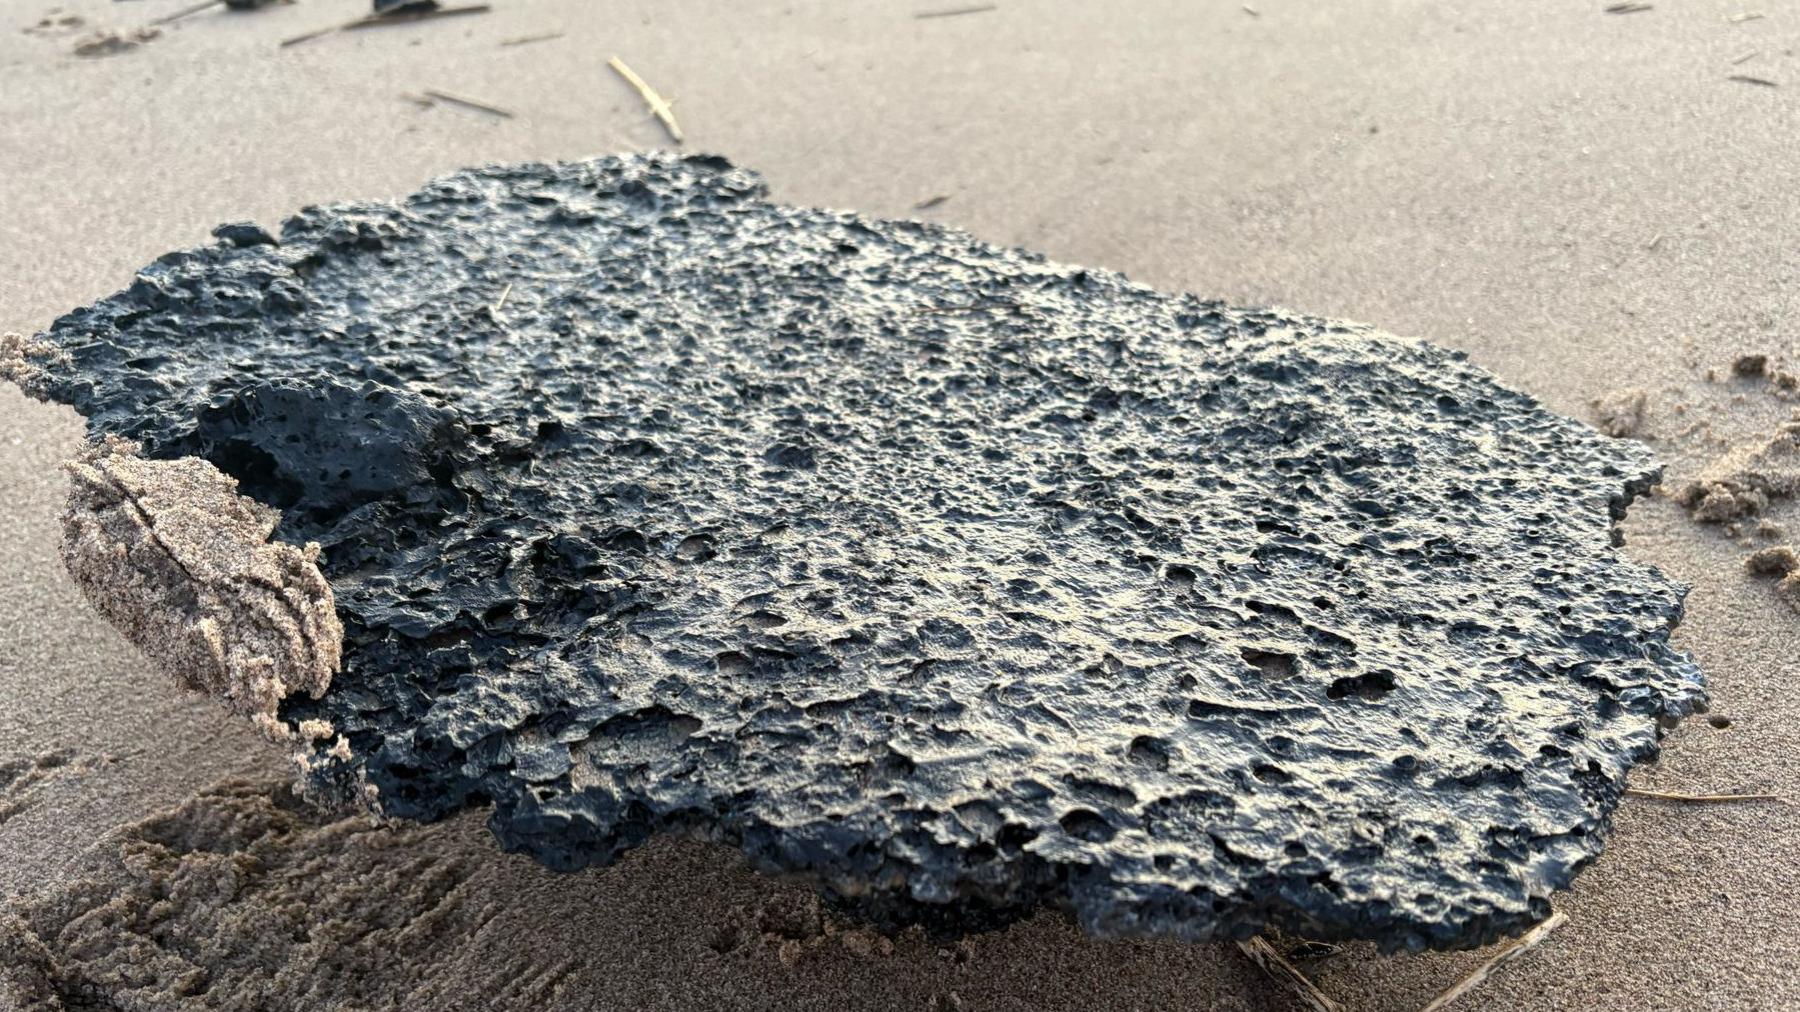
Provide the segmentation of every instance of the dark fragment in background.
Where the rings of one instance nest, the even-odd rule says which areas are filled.
[[[122,32],[108,31],[97,32],[79,41],[73,49],[75,55],[86,58],[98,58],[128,52],[161,36],[160,29],[147,27]]]
[[[63,318],[45,338],[73,358],[28,381],[156,457],[202,455],[285,515],[277,537],[318,542],[346,631],[343,669],[322,699],[289,698],[283,719],[328,721],[348,741],[320,739],[315,775],[345,791],[371,784],[386,814],[427,820],[486,803],[501,843],[561,869],[609,861],[659,830],[687,831],[737,844],[762,868],[803,873],[878,921],[975,926],[1053,901],[1095,933],[1243,937],[1269,924],[1315,938],[1370,937],[1390,946],[1478,945],[1546,916],[1549,895],[1597,854],[1630,765],[1654,753],[1659,724],[1699,703],[1700,673],[1668,644],[1682,595],[1667,579],[1613,551],[1613,523],[1655,474],[1648,452],[1553,415],[1447,351],[1354,326],[1173,296],[926,225],[767,204],[758,178],[716,158],[644,157],[482,169],[444,178],[402,202],[304,210],[272,245],[251,233],[158,260],[125,292]]]

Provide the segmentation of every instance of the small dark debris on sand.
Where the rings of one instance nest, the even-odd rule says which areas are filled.
[[[513,47],[562,38],[565,32],[559,31],[541,33],[511,38],[503,40],[498,44],[502,47]]]
[[[78,30],[86,24],[85,20],[78,15],[53,13],[42,18],[35,24],[22,29],[23,33],[33,35],[66,35]]]
[[[252,11],[279,4],[290,4],[296,0],[204,0],[152,20],[150,25],[162,25],[178,21],[222,5],[233,11]]]
[[[915,204],[913,209],[919,211],[931,209],[941,205],[950,199],[949,195],[939,194],[925,199]]]
[[[1643,428],[1648,401],[1647,392],[1640,388],[1630,388],[1613,392],[1595,399],[1591,403],[1595,425],[1600,431],[1613,438],[1635,438]]]
[[[87,37],[76,44],[73,51],[76,56],[87,58],[98,58],[128,52],[160,36],[160,30],[153,28],[141,28],[124,32],[102,31]]]
[[[1343,950],[1343,945],[1309,940],[1298,940],[1287,945],[1286,957],[1291,960],[1314,960],[1326,958],[1340,954]]]
[[[1621,2],[1607,5],[1602,11],[1611,14],[1624,14],[1646,12],[1654,9],[1653,4],[1632,2]]]
[[[382,7],[378,2],[375,13],[347,22],[321,28],[282,40],[280,46],[284,48],[337,32],[394,25],[438,18],[488,13],[492,8],[488,3],[454,7],[441,7],[433,0],[426,3],[401,4]]]
[[[348,29],[356,29],[448,17],[487,13],[492,9],[487,3],[452,7],[443,7],[431,0],[431,2],[404,4],[378,9],[377,13],[343,26]]]
[[[1728,80],[1770,88],[1780,87],[1778,82],[1766,78],[1749,75],[1734,74],[1728,76]]]
[[[1744,377],[1760,377],[1766,372],[1768,361],[1768,356],[1764,354],[1741,355],[1732,365],[1732,371],[1735,376]]]

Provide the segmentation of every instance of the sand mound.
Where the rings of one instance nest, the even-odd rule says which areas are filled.
[[[1157,1007],[1267,988],[1255,969],[1211,946],[1089,941],[1050,915],[958,943],[936,941],[916,930],[889,938],[839,920],[809,888],[756,875],[720,847],[670,839],[655,841],[618,866],[569,876],[494,852],[486,830],[471,816],[433,825],[380,825],[362,816],[329,816],[300,801],[282,780],[224,780],[168,812],[119,829],[98,844],[89,873],[0,913],[0,1006],[29,1012],[318,1009],[818,1008],[1083,1008],[1108,1003]]]

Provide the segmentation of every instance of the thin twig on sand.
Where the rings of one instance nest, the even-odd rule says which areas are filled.
[[[511,47],[552,40],[563,37],[564,32],[559,30],[551,32],[516,37],[503,40],[498,44],[503,47]]]
[[[1653,5],[1647,3],[1625,2],[1611,4],[1603,8],[1604,12],[1614,14],[1625,14],[1649,11],[1653,9]]]
[[[949,17],[987,12],[997,10],[998,4],[986,4],[954,8],[919,12],[914,14],[915,19],[925,19]]]
[[[1664,239],[1664,234],[1659,232],[1647,243],[1645,248],[1650,251],[1655,251],[1660,246]]]
[[[1624,793],[1629,796],[1668,801],[1692,803],[1717,803],[1782,801],[1781,796],[1772,794],[1693,794],[1674,792],[1666,792],[1628,788]]]
[[[1761,54],[1761,50],[1752,50],[1738,56],[1730,61],[1732,65],[1740,65]]]
[[[1248,5],[1242,5],[1241,10],[1248,15],[1257,18],[1261,18],[1261,12],[1257,9]]]
[[[186,7],[150,21],[148,25],[155,26],[170,23],[223,4],[226,0],[205,0],[203,2]]]
[[[1495,970],[1538,946],[1552,931],[1567,921],[1566,915],[1556,911],[1552,916],[1518,938],[1507,943],[1485,962],[1474,971],[1426,1005],[1420,1012],[1439,1012],[1484,982]]]
[[[425,89],[422,93],[428,97],[505,118],[513,118],[514,114],[507,110],[470,99],[457,96],[435,90]]]
[[[492,7],[487,4],[475,4],[458,7],[451,7],[370,15],[281,40],[280,47],[284,48],[316,38],[341,31],[354,30],[448,17],[487,13]]]
[[[1343,1007],[1323,992],[1285,958],[1268,942],[1259,936],[1246,941],[1236,942],[1238,948],[1270,976],[1287,989],[1315,1012],[1343,1012]]]
[[[652,88],[634,71],[617,56],[613,55],[608,62],[610,67],[622,78],[636,89],[653,115],[661,121],[671,138],[678,144],[683,143],[683,134],[674,116],[671,104]]]
[[[1748,75],[1729,75],[1728,80],[1771,88],[1778,87],[1778,82],[1768,79],[1760,77]]]
[[[940,194],[928,198],[916,203],[913,207],[914,210],[927,210],[939,206],[951,198],[946,194]]]
[[[319,37],[337,32],[344,28],[346,24],[340,24],[318,29],[282,40],[279,45],[282,49]]]
[[[1766,16],[1761,11],[1746,11],[1737,13],[1727,16],[1726,20],[1731,23],[1741,23],[1761,19]]]

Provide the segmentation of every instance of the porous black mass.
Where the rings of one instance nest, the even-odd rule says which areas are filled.
[[[274,235],[231,225],[214,246],[163,256],[123,292],[63,317],[42,338],[69,354],[32,385],[157,457],[204,456],[284,515],[277,538],[318,542],[346,631],[343,669],[322,699],[289,697],[282,718],[327,720],[349,743],[313,785],[374,794],[386,815],[427,820],[486,804],[499,842],[561,870],[611,861],[658,831],[690,832],[737,846],[761,869],[809,876],[834,899],[881,922],[971,928],[1056,904],[1093,934],[1242,938],[1266,927],[1415,948],[1482,944],[1547,916],[1550,895],[1599,852],[1630,766],[1654,755],[1660,726],[1700,704],[1700,672],[1668,643],[1684,589],[1616,551],[1615,522],[1656,473],[1648,451],[1549,412],[1449,351],[1354,325],[1155,292],[1109,272],[1066,267],[938,226],[769,203],[760,179],[717,158],[648,156],[484,168],[448,175],[402,201],[303,209]]]

